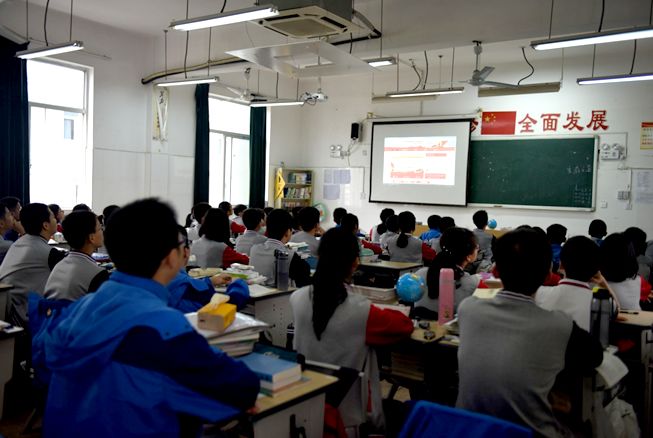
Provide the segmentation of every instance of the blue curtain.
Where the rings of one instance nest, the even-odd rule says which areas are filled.
[[[15,57],[15,52],[26,49],[27,44],[16,44],[0,36],[0,197],[10,195],[21,199],[23,206],[29,202],[29,108],[27,90],[27,68],[26,61]]]
[[[209,103],[208,99],[209,89],[209,84],[200,84],[196,86],[195,94],[196,106],[196,128],[195,151],[194,180],[194,204],[201,202],[208,202],[209,198]]]
[[[266,171],[265,167],[266,161],[266,107],[250,108],[250,190],[249,207],[263,208],[265,201],[265,179]]]

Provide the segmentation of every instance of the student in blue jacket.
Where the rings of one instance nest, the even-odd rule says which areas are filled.
[[[52,373],[44,418],[44,437],[165,437],[196,436],[202,421],[216,422],[227,419],[254,405],[259,389],[259,379],[247,367],[208,345],[207,341],[192,328],[182,313],[168,306],[169,290],[165,287],[179,272],[184,262],[185,239],[180,239],[174,213],[170,207],[154,199],[146,199],[129,204],[113,214],[105,231],[105,244],[117,269],[97,292],[86,296],[75,303],[45,341],[45,364]],[[146,220],[149,232],[136,235],[132,224]]]

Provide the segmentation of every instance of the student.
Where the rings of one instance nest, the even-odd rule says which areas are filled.
[[[607,226],[604,221],[599,219],[594,219],[596,220],[592,220],[589,226],[588,233],[592,240],[599,246],[601,246],[604,238],[607,234]]]
[[[385,223],[386,225],[386,231],[380,236],[379,240],[379,244],[385,251],[387,248],[387,244],[388,240],[399,234],[399,219],[397,215],[392,215],[387,218]]]
[[[242,309],[246,305],[249,298],[249,289],[246,282],[241,279],[232,281],[232,277],[227,273],[222,273],[209,277],[198,279],[192,278],[187,272],[185,268],[190,255],[190,243],[187,238],[186,229],[178,225],[177,229],[179,234],[180,241],[184,241],[182,267],[176,277],[168,284],[167,288],[169,292],[168,305],[184,313],[195,312],[205,305],[208,304],[215,293],[215,288],[218,287],[228,286],[224,293],[230,296],[230,303],[236,305],[238,310]]]
[[[85,211],[89,212],[92,211],[90,207],[84,203],[80,203],[80,204],[75,205],[72,210],[73,212],[78,211]]]
[[[21,236],[25,234],[24,228],[20,220],[20,214],[22,207],[20,200],[17,198],[12,196],[8,196],[1,199],[0,198],[0,202],[4,204],[7,207],[14,218],[14,224],[12,229],[4,233],[4,240],[15,241]]]
[[[43,423],[44,436],[134,437],[149,436],[198,436],[201,421],[220,421],[254,405],[259,389],[259,378],[240,362],[211,347],[204,338],[192,328],[182,313],[167,306],[168,291],[165,287],[182,269],[184,240],[180,242],[174,213],[170,207],[153,199],[146,199],[129,204],[117,211],[106,226],[106,245],[117,269],[97,292],[86,296],[68,308],[69,312],[45,340],[46,365],[52,373]],[[133,226],[148,217],[148,232],[139,236],[139,250],[134,251]]]
[[[376,254],[377,255],[382,254],[383,250],[380,246],[368,241],[364,238],[360,238],[359,225],[358,217],[355,214],[347,213],[341,220],[340,228],[348,232],[352,233],[356,237],[359,242],[360,246],[360,256]],[[368,250],[368,253],[367,253],[363,250]]]
[[[431,239],[438,238],[441,236],[440,226],[441,218],[439,215],[432,215],[428,217],[427,222],[429,230],[425,232],[420,235],[420,239],[424,242],[429,242]]]
[[[471,265],[471,273],[491,271],[493,259],[492,249],[494,237],[485,231],[488,221],[488,213],[484,210],[479,210],[473,214],[473,221],[476,227],[476,228],[473,232],[477,239],[479,248],[477,260]]]
[[[251,248],[254,244],[263,243],[268,239],[260,233],[261,229],[265,226],[265,214],[262,209],[253,208],[245,210],[242,217],[243,222],[247,230],[236,239],[235,250],[240,253],[245,254],[249,256]]]
[[[12,284],[13,288],[10,291],[11,302],[9,312],[10,323],[26,328],[28,319],[27,312],[27,292],[35,292],[43,296],[48,278],[55,265],[64,258],[65,253],[48,245],[48,241],[56,231],[56,220],[46,204],[34,203],[25,206],[21,211],[21,222],[25,229],[26,234],[18,239],[9,249],[0,268],[0,282]]]
[[[267,231],[268,239],[266,242],[253,245],[250,252],[250,263],[254,266],[256,271],[268,279],[266,284],[273,285],[275,277],[275,251],[278,250],[288,252],[290,256],[289,276],[295,283],[297,287],[302,287],[310,283],[310,268],[307,262],[301,259],[299,255],[285,246],[292,236],[292,218],[289,212],[281,209],[275,209],[267,216]]]
[[[235,235],[244,233],[247,229],[242,225],[240,225],[234,222],[230,219],[234,212],[231,204],[227,201],[222,201],[217,207],[224,212],[229,220],[229,227],[231,232]]]
[[[306,207],[301,209],[298,215],[298,219],[301,230],[296,233],[291,237],[290,241],[296,243],[307,243],[311,256],[317,257],[319,241],[315,236],[319,233],[320,227],[319,228],[320,215],[319,211],[314,207]]]
[[[192,243],[200,238],[199,234],[199,230],[202,223],[207,212],[212,208],[210,204],[206,202],[200,202],[195,204],[191,210],[191,217],[192,215],[191,225],[187,228],[188,238]]]
[[[295,291],[290,299],[295,325],[294,348],[307,359],[352,368],[366,374],[353,385],[338,408],[345,427],[354,429],[366,421],[369,405],[372,418],[379,418],[376,424],[382,424],[381,395],[377,361],[371,347],[391,344],[408,337],[413,330],[412,321],[401,313],[393,310],[380,310],[367,299],[349,291],[348,284],[359,263],[359,249],[357,240],[352,233],[341,229],[330,229],[322,238],[319,249],[319,260],[311,285]]]
[[[400,234],[392,237],[387,240],[387,250],[391,261],[421,263],[423,259],[428,263],[434,259],[436,254],[434,250],[417,238],[412,235],[415,229],[416,221],[414,214],[409,211],[404,211],[398,215]]]
[[[453,218],[448,216],[446,216],[441,218],[440,223],[440,232],[443,233],[448,229],[456,226],[455,222]],[[441,247],[439,242],[441,235],[440,237],[432,238],[427,244],[437,253],[441,252]]]
[[[481,282],[479,275],[471,275],[464,269],[477,259],[478,244],[474,233],[464,228],[453,227],[445,230],[440,239],[442,251],[438,253],[430,267],[420,269],[415,273],[425,280],[427,287],[427,291],[420,300],[415,303],[416,315],[426,316],[430,319],[436,319],[439,307],[439,284],[440,270],[444,268],[451,268],[454,272],[455,287],[454,296],[454,309],[456,310],[463,299],[472,295]]]
[[[347,213],[347,209],[340,207],[338,207],[334,209],[333,214],[333,219],[336,227],[339,227],[342,219]]]
[[[93,212],[77,211],[69,214],[64,220],[63,224],[64,236],[71,248],[69,255],[56,265],[52,271],[45,286],[44,298],[57,300],[62,299],[74,301],[82,297],[88,293],[95,292],[103,282],[109,278],[108,271],[98,266],[91,255],[104,245],[103,229],[97,217]]]
[[[600,249],[600,270],[610,286],[618,298],[619,303],[624,310],[640,310],[640,304],[642,280],[638,273],[638,263],[633,249],[627,237],[622,233],[613,233],[606,237]]]
[[[497,240],[494,256],[505,288],[492,299],[467,298],[459,306],[460,345],[458,355],[460,381],[457,407],[501,418],[531,428],[538,437],[570,436],[571,432],[558,422],[554,416],[548,397],[558,374],[564,369],[577,373],[590,372],[602,362],[603,351],[599,343],[563,313],[546,311],[535,304],[533,296],[546,277],[551,263],[550,247],[545,236],[531,229],[520,229],[508,233]]]
[[[196,256],[196,264],[202,268],[213,267],[222,267],[227,268],[233,263],[249,264],[249,257],[234,250],[230,241],[229,219],[223,210],[211,208],[206,214],[199,230],[199,239],[195,241],[191,248],[191,254]]]
[[[13,230],[15,220],[12,214],[5,204],[0,201],[0,265],[2,262],[7,252],[13,243],[13,241],[4,239],[4,235],[11,230]]]
[[[560,263],[560,254],[563,243],[566,241],[566,236],[567,228],[560,224],[553,224],[546,228],[546,234],[551,246],[552,254],[552,270],[555,274],[558,271]]]
[[[265,214],[266,218],[270,213],[270,212],[274,210],[274,208],[272,207],[267,207],[263,208],[263,210]]]
[[[57,232],[63,232],[62,226],[61,224],[65,216],[65,212],[62,210],[58,204],[51,204],[47,206],[53,213],[57,222]]]
[[[646,255],[647,243],[647,235],[643,230],[637,227],[629,227],[624,232],[625,237],[630,241],[636,256],[639,268],[637,273],[648,282],[651,276],[651,268],[653,265],[653,259]]]
[[[118,205],[112,204],[108,206],[107,206],[103,209],[102,214],[99,218],[101,223],[103,227],[106,227],[107,222],[113,213],[114,213],[120,208]]]
[[[301,230],[299,215],[300,211],[304,208],[300,206],[296,206],[292,208],[290,212],[293,219],[293,225],[292,227],[293,231],[293,235]]]
[[[380,242],[380,238],[387,230],[385,223],[386,219],[391,216],[395,215],[394,209],[390,208],[383,208],[380,214],[381,223],[371,229],[370,234],[370,240],[372,243],[379,244]]]
[[[247,206],[243,204],[237,204],[233,209],[234,218],[233,216],[233,222],[239,225],[244,227],[245,226],[242,217],[244,212],[247,208]]]

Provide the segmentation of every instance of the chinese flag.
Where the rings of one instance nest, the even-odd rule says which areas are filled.
[[[481,135],[512,135],[515,133],[516,113],[515,111],[509,112],[482,112],[482,118]]]

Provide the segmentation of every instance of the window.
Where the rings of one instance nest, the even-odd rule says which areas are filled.
[[[225,200],[235,204],[248,204],[249,200],[250,154],[249,145],[250,111],[249,106],[209,97],[210,150],[209,157],[209,203],[214,206]]]
[[[81,67],[47,61],[31,61],[27,62],[28,91],[30,111],[30,199],[35,202],[56,203],[66,210],[79,203],[91,204],[91,164],[92,154],[88,147],[86,135],[87,107],[88,71]]]

